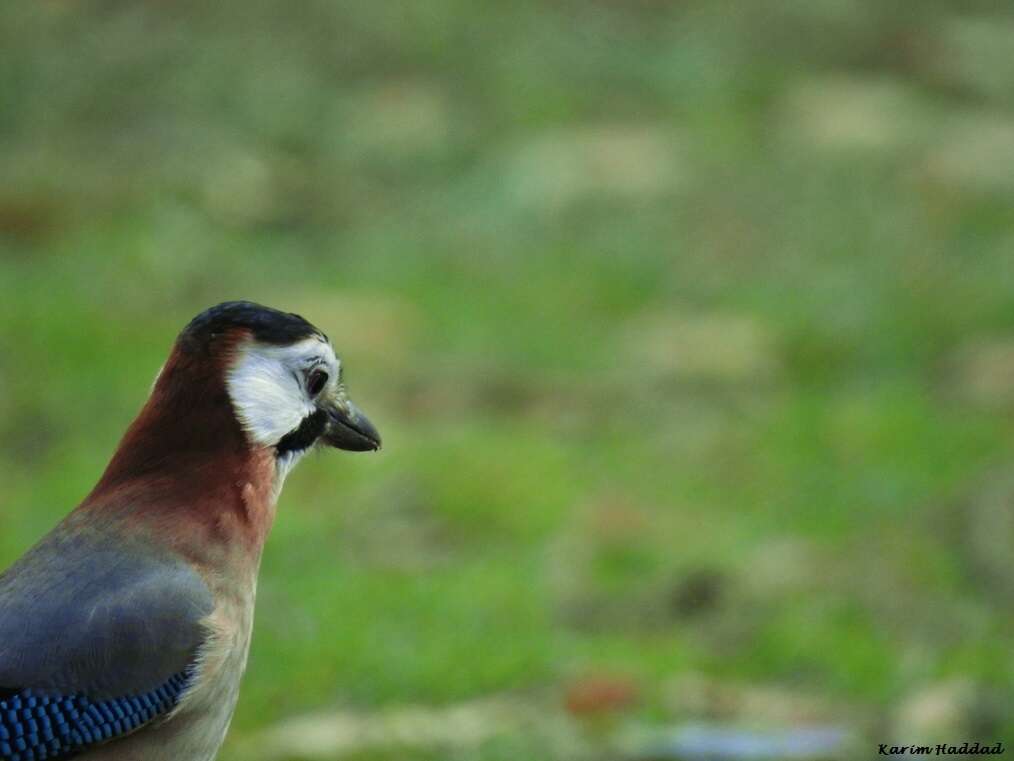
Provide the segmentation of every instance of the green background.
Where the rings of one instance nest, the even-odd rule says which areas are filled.
[[[252,658],[224,758],[252,758],[269,726],[306,713],[374,719],[406,706],[439,709],[495,698],[540,716],[476,742],[374,743],[316,756],[296,748],[277,758],[565,758],[620,746],[633,734],[702,719],[761,727],[833,723],[879,743],[937,725],[945,741],[1014,739],[1014,474],[1014,13],[1006,4],[838,0],[741,3],[692,1],[307,3],[40,0],[0,6],[0,561],[11,562],[86,494],[143,399],[179,328],[205,306],[240,297],[301,313],[328,333],[344,361],[351,394],[385,435],[380,455],[317,454],[290,476],[263,562]]]

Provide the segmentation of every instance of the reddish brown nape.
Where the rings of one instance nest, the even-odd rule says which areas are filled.
[[[244,330],[233,330],[218,337],[210,347],[196,349],[177,342],[154,387],[151,396],[125,434],[101,479],[77,510],[103,514],[144,528],[196,562],[211,562],[228,544],[260,547],[273,519],[274,453],[268,449],[252,450],[234,413],[225,387],[225,374],[234,357],[237,344],[250,335]]]

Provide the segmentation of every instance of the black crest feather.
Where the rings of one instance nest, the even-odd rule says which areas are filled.
[[[180,333],[180,344],[191,350],[206,350],[216,338],[230,330],[239,328],[249,330],[255,339],[263,343],[286,345],[316,335],[324,337],[323,333],[298,314],[284,312],[249,301],[233,301],[222,303],[208,309],[196,316]]]

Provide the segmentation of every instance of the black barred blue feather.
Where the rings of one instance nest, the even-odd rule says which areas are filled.
[[[175,707],[190,681],[187,673],[179,673],[155,690],[127,697],[103,700],[91,700],[83,695],[59,696],[38,693],[29,689],[0,700],[0,761],[60,761],[71,758],[91,746],[124,736],[169,713]]]

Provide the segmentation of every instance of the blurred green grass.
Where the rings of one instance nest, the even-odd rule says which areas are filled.
[[[586,674],[625,674],[639,686],[633,715],[647,722],[680,720],[663,687],[684,672],[804,689],[886,713],[927,684],[968,677],[1008,707],[1014,690],[1011,602],[977,571],[974,506],[980,487],[1012,461],[1014,393],[1014,284],[1011,161],[1014,157],[1014,13],[993,3],[794,1],[741,5],[687,2],[335,4],[53,1],[0,8],[0,257],[0,479],[0,559],[11,561],[87,492],[144,396],[179,327],[206,305],[237,296],[300,312],[326,330],[345,359],[351,391],[385,433],[386,449],[377,457],[316,456],[289,480],[263,566],[254,648],[228,753],[278,719],[335,705],[440,704],[499,692],[562,691]],[[685,593],[692,578],[714,578],[715,598]],[[981,731],[1014,738],[1006,717]]]

